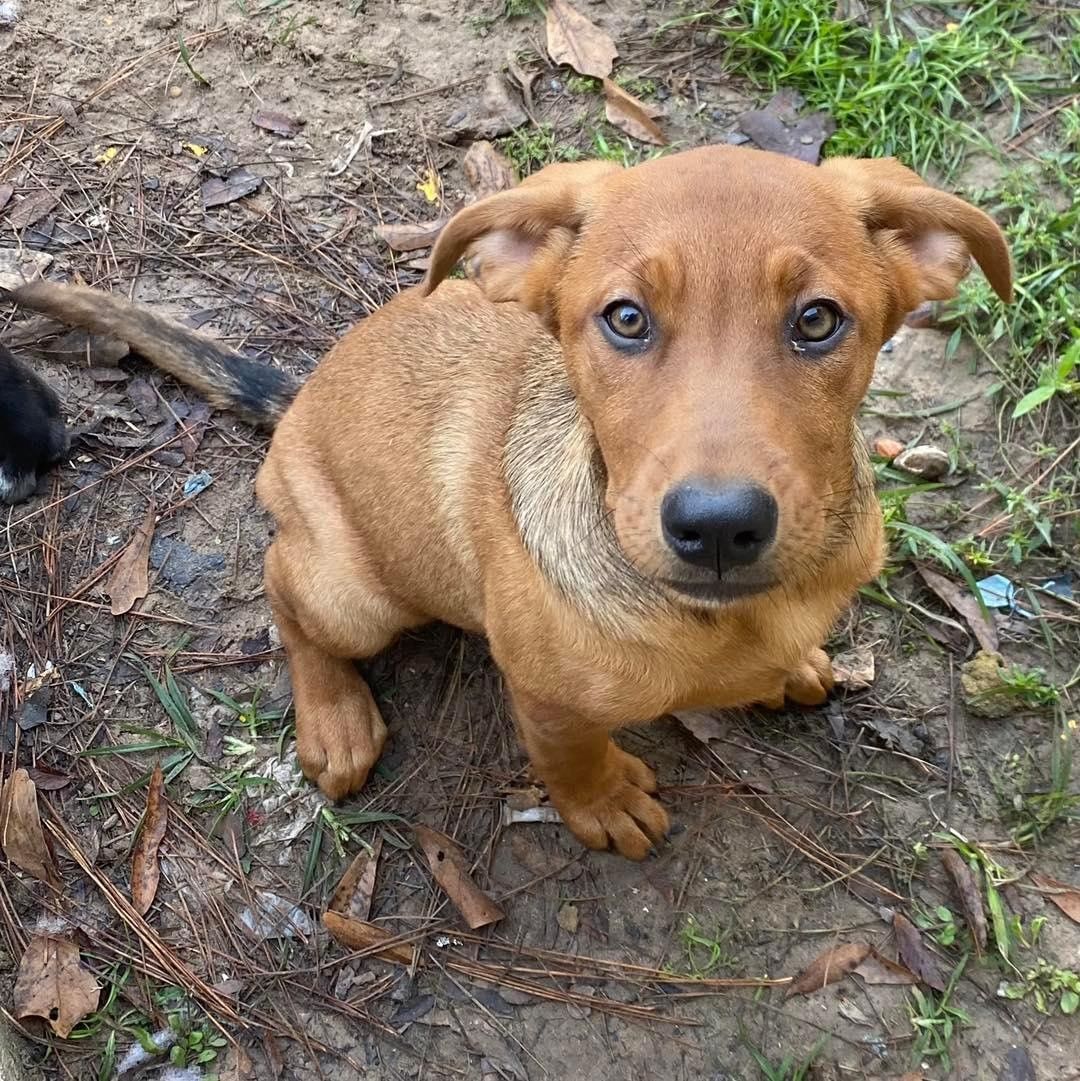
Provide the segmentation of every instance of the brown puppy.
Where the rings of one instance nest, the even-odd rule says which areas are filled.
[[[823,701],[832,680],[822,644],[837,615],[882,563],[882,532],[872,477],[854,420],[881,345],[921,301],[950,296],[975,256],[1002,298],[1010,295],[1010,257],[993,220],[892,161],[835,160],[819,167],[748,149],[703,148],[623,170],[606,164],[557,165],[454,216],[435,245],[428,279],[355,327],[332,349],[281,419],[256,489],[278,524],[266,563],[266,585],[292,670],[302,767],[334,799],[358,790],[380,754],[387,729],[352,660],[377,654],[404,630],[437,619],[486,635],[509,688],[522,740],[564,821],[585,844],[641,859],[669,825],[650,768],[612,743],[614,730],[679,709]],[[64,305],[60,287],[28,287],[13,294],[28,305],[124,338],[161,366],[259,417],[255,393],[241,402],[247,375],[206,376],[190,343],[206,339],[84,291]],[[474,282],[442,281],[465,254]],[[281,412],[283,389],[268,394],[264,417]]]

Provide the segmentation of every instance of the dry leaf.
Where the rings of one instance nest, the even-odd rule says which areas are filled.
[[[720,740],[729,735],[729,728],[715,715],[702,711],[687,711],[678,711],[674,715],[679,722],[688,732],[702,743],[707,744],[713,739]]]
[[[965,919],[971,931],[975,943],[977,955],[981,955],[987,944],[988,930],[981,892],[972,871],[966,862],[954,849],[949,848],[941,851],[942,861],[955,887]]]
[[[36,879],[52,886],[59,886],[60,882],[52,852],[42,829],[39,812],[36,786],[25,769],[17,769],[4,787],[0,808],[0,843],[7,858],[19,868]]]
[[[569,903],[563,905],[558,911],[556,919],[559,926],[570,935],[576,934],[580,921],[578,908],[574,905]]]
[[[996,627],[988,613],[984,613],[977,599],[964,587],[957,584],[927,567],[918,566],[920,575],[932,591],[944,602],[964,618],[982,649],[990,654],[998,651],[998,636]]]
[[[338,943],[352,951],[371,951],[380,959],[408,966],[413,962],[413,951],[411,947],[401,944],[392,944],[380,949],[380,945],[390,940],[394,937],[384,929],[365,921],[357,920],[332,910],[327,910],[324,914],[322,920],[324,927]]]
[[[668,141],[653,118],[662,113],[636,98],[624,90],[611,80],[604,78],[603,85],[606,102],[605,113],[609,122],[634,139],[654,145],[666,145]]]
[[[884,956],[872,948],[865,960],[855,967],[853,972],[869,985],[884,985],[909,986],[918,983],[916,976],[904,966]]]
[[[17,231],[33,225],[51,211],[59,202],[59,197],[48,191],[42,190],[33,193],[15,204],[10,210],[8,216],[8,224]]]
[[[370,914],[378,864],[383,842],[380,836],[373,845],[371,853],[363,852],[356,857],[340,881],[329,904],[330,909],[360,921],[367,921]]]
[[[870,946],[865,943],[850,943],[828,948],[817,956],[793,981],[787,989],[786,997],[814,992],[840,979],[858,966],[870,953]]]
[[[1036,887],[1045,893],[1047,898],[1054,904],[1067,916],[1076,923],[1080,923],[1080,887],[1068,884],[1038,873],[1032,873],[1031,878]]]
[[[416,184],[416,188],[425,198],[430,203],[434,203],[438,201],[441,190],[441,181],[437,173],[432,169],[427,169],[420,181]]]
[[[873,684],[876,673],[875,660],[872,650],[868,647],[856,647],[856,649],[839,654],[831,659],[831,664],[835,683],[840,686],[844,686],[851,690],[865,689]]]
[[[254,126],[284,137],[292,137],[298,134],[302,125],[301,121],[281,112],[270,110],[258,110],[253,113],[251,120]]]
[[[47,1021],[58,1036],[66,1038],[77,1023],[97,1008],[101,989],[92,974],[80,965],[79,948],[68,939],[52,936],[39,936],[32,939],[21,961],[14,989],[14,1011],[16,1018],[39,1017]]]
[[[488,76],[481,94],[455,110],[446,118],[447,137],[455,140],[466,137],[477,139],[489,139],[504,135],[528,122],[529,117],[501,74],[493,73]]]
[[[29,767],[26,772],[39,791],[54,791],[64,788],[74,780],[73,776],[43,767]]]
[[[534,102],[532,92],[532,87],[539,73],[538,71],[525,70],[518,62],[514,50],[509,50],[507,57],[507,70],[520,87],[526,111],[531,114],[534,108]]]
[[[242,167],[231,171],[224,179],[212,177],[203,182],[200,190],[203,208],[208,209],[227,204],[253,193],[263,184],[263,178]]]
[[[414,830],[424,852],[435,879],[465,919],[470,929],[475,930],[502,920],[505,914],[472,880],[465,860],[459,848],[449,837],[425,826],[415,826]]]
[[[168,814],[163,792],[163,776],[160,762],[155,767],[148,786],[146,807],[142,828],[133,852],[131,893],[133,905],[141,915],[145,915],[153,903],[158,887],[160,875],[158,851],[166,831]]]
[[[148,594],[148,560],[154,529],[155,509],[152,503],[144,518],[115,565],[104,590],[110,597],[112,615],[117,616],[130,611],[136,602]]]
[[[566,64],[582,75],[603,79],[610,75],[618,50],[612,38],[564,0],[549,0],[546,18],[547,50],[552,61],[557,64]]]
[[[896,936],[899,955],[902,962],[924,985],[943,993],[946,985],[935,957],[926,946],[918,929],[905,917],[899,913],[893,915],[893,928]]]
[[[433,244],[446,224],[446,219],[441,218],[435,221],[423,224],[401,223],[388,223],[374,226],[374,234],[396,252],[409,252],[429,247]]]
[[[472,194],[477,200],[512,188],[519,182],[512,163],[489,142],[482,139],[472,144],[463,159],[463,173]]]

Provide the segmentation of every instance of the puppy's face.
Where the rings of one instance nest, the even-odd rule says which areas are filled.
[[[1000,233],[987,217],[953,197],[934,191],[897,163],[840,161],[818,168],[768,153],[707,147],[621,171],[599,163],[555,167],[453,219],[435,252],[433,274],[453,250],[455,222],[478,211],[477,229],[465,229],[476,281],[495,299],[516,299],[538,313],[562,344],[568,376],[596,438],[607,474],[606,501],[620,545],[636,567],[690,605],[714,605],[813,577],[834,549],[860,532],[851,504],[855,485],[852,420],[869,383],[877,353],[905,315],[925,299],[950,295],[975,253],[1003,296],[1009,289],[1008,257]]]

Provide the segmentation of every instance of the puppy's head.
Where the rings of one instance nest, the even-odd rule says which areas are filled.
[[[465,253],[471,274],[491,299],[529,307],[561,344],[570,382],[597,441],[607,475],[606,500],[620,545],[634,565],[690,604],[715,604],[814,576],[835,547],[859,535],[851,506],[856,487],[851,423],[869,384],[877,352],[907,314],[925,300],[950,297],[975,258],[1003,299],[1011,290],[1009,255],[1001,232],[989,217],[952,195],[935,190],[895,161],[834,160],[818,167],[756,150],[710,147],[658,159],[628,170],[597,162],[550,166],[513,191],[493,196],[455,215],[436,243],[424,290],[431,291]]]

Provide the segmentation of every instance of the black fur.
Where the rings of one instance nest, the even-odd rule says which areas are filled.
[[[69,435],[61,413],[61,402],[55,392],[34,372],[19,361],[9,350],[0,345],[0,502],[15,503],[28,497],[35,490],[39,477],[64,456],[69,446]]]

